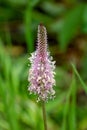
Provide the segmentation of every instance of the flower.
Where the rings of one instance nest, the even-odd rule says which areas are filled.
[[[52,61],[53,58],[50,55],[49,50],[48,52],[47,41],[47,34],[46,29],[41,23],[38,27],[38,34],[37,43],[37,47],[36,51],[32,53],[30,58],[29,58],[31,65],[30,70],[29,68],[29,73],[28,80],[30,84],[30,87],[29,85],[28,89],[30,92],[31,93],[37,94],[38,96],[38,101],[42,100],[43,101],[47,101],[49,97],[51,100],[54,97],[55,93],[54,89],[53,88],[54,84],[55,86],[55,81],[54,77],[55,73],[54,71],[55,67],[55,61]]]

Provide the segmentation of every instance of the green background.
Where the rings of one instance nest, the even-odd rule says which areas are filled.
[[[37,103],[35,95],[30,95],[27,89],[28,83],[27,78],[28,80],[28,71],[30,66],[28,58],[29,58],[31,53],[35,50],[37,41],[37,28],[40,23],[43,23],[45,27],[46,25],[48,37],[48,43],[49,49],[53,58],[56,62],[56,85],[55,87],[56,95],[55,99],[47,102],[46,105],[47,118],[48,130],[87,130],[87,69],[87,0],[0,0],[0,130],[43,130],[43,124],[41,103]]]

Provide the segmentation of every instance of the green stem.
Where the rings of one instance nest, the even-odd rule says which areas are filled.
[[[43,100],[42,105],[43,116],[44,126],[44,130],[47,130],[47,122],[46,115],[45,102]]]

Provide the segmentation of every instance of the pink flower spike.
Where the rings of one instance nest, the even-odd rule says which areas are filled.
[[[29,73],[28,80],[30,84],[30,87],[29,85],[28,89],[30,92],[31,93],[37,94],[38,96],[38,101],[43,100],[41,101],[46,101],[50,98],[51,99],[53,98],[55,94],[55,89],[54,91],[53,86],[55,86],[55,81],[54,77],[55,73],[54,71],[55,67],[55,61],[52,61],[52,59],[54,58],[50,57],[50,54],[48,50],[47,43],[47,32],[45,27],[41,24],[38,27],[38,36],[37,40],[38,40],[37,44],[37,48],[35,52],[31,54],[31,57],[29,58],[31,65],[30,70],[29,68]]]

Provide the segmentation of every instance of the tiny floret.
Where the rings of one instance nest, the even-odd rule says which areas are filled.
[[[37,47],[36,51],[32,53],[30,58],[29,58],[31,65],[29,71],[28,79],[29,83],[29,85],[28,89],[30,92],[31,93],[37,94],[38,96],[37,102],[38,101],[42,100],[43,101],[47,101],[50,97],[50,99],[54,98],[55,94],[55,90],[53,88],[55,85],[55,77],[54,79],[55,74],[54,69],[55,71],[55,61],[51,61],[54,59],[50,56],[49,50],[48,52],[47,41],[47,34],[46,29],[42,24],[38,26],[38,30],[37,43]]]

